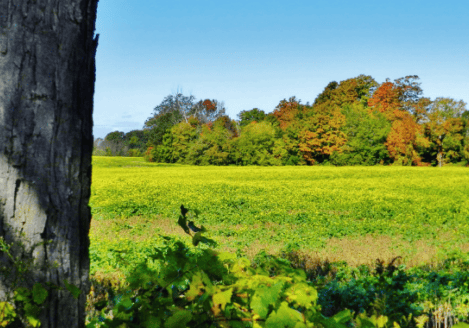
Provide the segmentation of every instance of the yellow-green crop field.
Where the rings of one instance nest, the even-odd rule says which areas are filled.
[[[318,167],[243,167],[193,166],[144,162],[143,158],[107,157],[93,157],[92,179],[90,204],[93,216],[90,233],[91,273],[116,271],[114,260],[99,257],[109,249],[130,251],[136,259],[145,256],[146,250],[156,244],[162,235],[180,235],[185,242],[190,241],[177,224],[181,204],[190,209],[197,209],[202,212],[195,224],[204,226],[211,232],[208,236],[219,243],[218,249],[243,252],[250,258],[263,249],[272,254],[293,247],[318,258],[334,261],[345,261],[350,265],[368,264],[379,258],[385,260],[400,255],[408,266],[430,264],[452,251],[469,252],[469,169],[462,167]]]

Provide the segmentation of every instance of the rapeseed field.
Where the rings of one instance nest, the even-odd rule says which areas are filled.
[[[270,254],[278,254],[283,251],[295,249],[323,260],[345,261],[352,266],[371,263],[377,258],[388,260],[400,254],[408,267],[415,265],[428,265],[452,252],[469,252],[469,169],[460,167],[401,167],[387,166],[365,167],[286,166],[282,167],[193,166],[144,162],[143,158],[107,157],[93,157],[92,180],[90,205],[93,215],[90,233],[91,273],[115,271],[119,261],[115,258],[104,258],[99,254],[106,254],[106,249],[119,249],[137,258],[144,257],[149,247],[158,243],[162,235],[180,235],[182,240],[187,240],[177,223],[181,204],[190,209],[198,209],[202,213],[195,222],[197,226],[204,225],[210,232],[210,237],[218,242],[218,248],[247,255],[252,258],[263,249]]]

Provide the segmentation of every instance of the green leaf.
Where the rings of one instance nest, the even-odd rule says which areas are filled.
[[[32,291],[33,297],[34,302],[37,304],[42,304],[46,299],[48,295],[48,291],[39,283],[36,283],[33,287]]]
[[[15,290],[15,300],[18,301],[28,301],[29,299],[30,293],[31,293],[29,289],[22,287],[21,287]]]
[[[284,285],[284,282],[280,282],[270,287],[266,286],[259,286],[256,291],[252,298],[251,303],[251,307],[254,311],[256,313],[263,319],[267,317],[269,310],[269,306],[274,307],[279,299],[280,293]]]
[[[178,309],[173,314],[164,324],[164,327],[169,328],[174,328],[187,327],[187,325],[192,319],[192,315],[190,311],[186,310],[182,310]]]
[[[231,288],[223,292],[218,293],[213,295],[212,298],[214,305],[221,305],[221,309],[224,310],[227,303],[229,303],[231,300],[233,289],[234,288]]]
[[[72,284],[69,284],[67,280],[65,280],[65,285],[67,289],[68,290],[70,291],[75,299],[79,299],[78,298],[81,293],[81,290],[79,288]]]
[[[203,294],[204,285],[202,281],[202,276],[200,272],[198,272],[193,275],[189,290],[185,295],[188,301],[190,301],[194,300],[196,296]]]
[[[296,304],[297,305],[307,309],[314,307],[318,298],[318,295],[316,289],[310,286],[305,283],[297,283],[289,288],[285,293],[288,297],[287,300]]]
[[[34,327],[38,327],[42,324],[41,323],[36,317],[32,316],[26,316],[30,324]]]
[[[265,323],[267,327],[274,327],[295,328],[298,323],[303,323],[303,317],[301,313],[293,309],[289,308],[288,303],[286,302],[282,302],[280,307],[277,311],[273,311]]]

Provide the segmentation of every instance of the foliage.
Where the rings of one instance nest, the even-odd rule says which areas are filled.
[[[161,144],[162,144],[164,135],[170,132],[170,129],[177,124],[181,122],[183,118],[179,111],[173,111],[171,112],[161,113],[147,120],[144,128],[147,132],[149,137],[148,140],[148,146],[153,146],[154,148]]]
[[[335,111],[330,114],[322,113],[321,112],[315,113],[306,120],[304,124],[305,126],[298,135],[299,141],[299,150],[306,161],[310,164],[314,164],[318,160],[322,162],[328,159],[331,154],[335,152],[341,152],[346,142],[346,137],[341,128],[345,122],[345,116],[338,111]]]
[[[232,127],[231,122],[224,117],[221,117],[212,124],[207,124],[203,125],[201,134],[198,139],[191,143],[188,154],[186,157],[186,163],[206,165],[225,165],[229,163],[230,145],[228,141],[232,138],[235,131],[230,130]]]
[[[67,290],[77,299],[81,292],[79,288],[65,280],[64,283],[65,288],[49,282],[34,282],[31,278],[34,272],[41,269],[38,265],[33,263],[32,259],[23,259],[13,256],[12,249],[13,244],[6,243],[2,236],[0,239],[0,253],[4,253],[8,261],[8,265],[0,268],[0,272],[3,277],[7,279],[13,288],[13,295],[7,295],[6,301],[0,301],[0,327],[20,327],[24,326],[35,327],[39,327],[41,323],[38,318],[39,314],[47,308],[47,297],[52,289],[59,290]],[[16,243],[15,246],[25,249],[24,243]],[[39,246],[47,242],[41,242],[34,246]]]
[[[233,147],[235,150],[234,160],[238,163],[244,165],[276,165],[280,164],[280,160],[275,158],[273,155],[273,151],[275,142],[275,131],[271,124],[265,121],[258,123],[254,121],[247,125],[243,128],[241,136],[233,141]]]
[[[239,113],[238,116],[240,120],[240,126],[243,127],[248,125],[254,121],[258,123],[262,122],[266,117],[266,115],[264,111],[257,108],[253,108],[253,109],[248,111],[244,110]]]
[[[384,143],[390,131],[390,124],[386,119],[384,115],[379,112],[369,112],[361,103],[343,106],[342,113],[345,115],[346,123],[343,127],[343,131],[346,136],[347,142],[341,147],[340,152],[333,152],[331,156],[331,163],[335,165],[373,165],[389,163],[389,154]]]
[[[440,168],[443,162],[447,163],[451,161],[457,160],[461,157],[464,137],[464,120],[462,116],[467,110],[466,105],[462,100],[458,102],[450,98],[436,98],[432,103],[427,114],[428,121],[425,125],[425,134],[431,142],[431,147],[432,155],[437,158]]]
[[[182,122],[174,126],[171,130],[171,135],[172,141],[171,145],[172,155],[172,160],[176,163],[186,163],[190,145],[197,139],[197,131],[196,127],[198,120],[191,116],[187,123],[186,122]]]
[[[164,248],[156,248],[146,261],[141,262],[127,278],[128,292],[124,294],[112,308],[112,318],[105,317],[107,309],[103,309],[100,317],[89,320],[88,328],[103,324],[107,327],[118,327],[122,325],[129,327],[153,327],[157,326],[172,327],[252,327],[312,327],[315,323],[325,327],[347,328],[346,324],[352,320],[350,311],[344,310],[329,319],[320,313],[321,307],[316,304],[318,297],[316,289],[308,284],[304,271],[292,268],[287,260],[274,259],[256,268],[250,267],[250,261],[244,258],[237,258],[233,254],[216,252],[210,249],[204,249],[196,257],[185,244],[164,236]],[[192,239],[192,245],[197,246],[199,242],[211,244],[215,242],[201,235],[208,231],[202,226],[198,229],[191,220],[187,223],[189,209],[181,205],[181,213],[177,223]],[[199,211],[194,209],[194,220],[198,220]],[[368,321],[377,317],[367,318],[361,315],[360,320]],[[379,316],[379,322],[387,322],[387,318]],[[370,327],[385,327],[376,322]],[[149,266],[148,263],[158,263],[158,266]]]

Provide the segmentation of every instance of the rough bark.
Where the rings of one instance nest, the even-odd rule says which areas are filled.
[[[45,311],[40,315],[41,327],[84,327],[86,296],[89,290],[89,228],[91,217],[89,203],[91,180],[91,158],[93,145],[92,118],[95,75],[95,59],[98,37],[94,38],[95,23],[98,0],[0,0],[0,235],[9,243],[23,243],[26,248],[14,247],[11,252],[25,260],[31,259],[36,267],[23,283],[31,288],[33,282],[50,283],[64,288],[64,279],[81,289],[82,293],[77,301],[66,289],[60,291],[50,289]],[[0,302],[12,293],[11,278],[0,274]],[[0,264],[9,264],[5,254],[0,253]],[[40,245],[44,240],[50,243]]]

